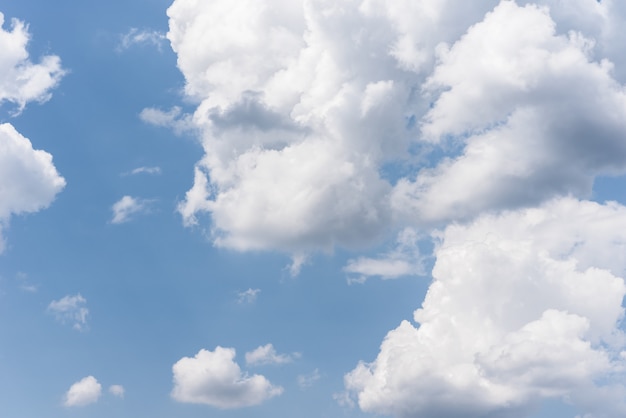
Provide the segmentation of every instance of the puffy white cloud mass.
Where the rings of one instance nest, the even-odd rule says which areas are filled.
[[[210,213],[215,244],[238,249],[276,249],[298,254],[339,246],[356,247],[380,240],[391,229],[432,227],[453,220],[471,219],[485,210],[525,207],[541,203],[556,195],[589,196],[595,175],[623,173],[626,169],[626,96],[621,80],[622,54],[617,54],[617,26],[626,12],[617,2],[575,1],[487,1],[436,0],[415,1],[352,0],[332,1],[253,0],[199,2],[190,0],[175,0],[168,12],[170,23],[168,36],[186,80],[185,92],[200,104],[190,121],[200,132],[206,154],[195,168],[194,184],[179,207],[186,225],[198,223],[198,213]],[[360,260],[354,271],[379,271],[388,276],[404,274],[406,263]],[[149,116],[157,123],[175,126],[179,113],[160,112]]]
[[[202,349],[192,358],[184,357],[173,365],[174,385],[171,395],[176,401],[188,403],[204,404],[223,409],[239,408],[257,405],[284,392],[282,387],[272,385],[264,376],[256,374],[251,376],[243,372],[234,360],[236,352],[231,348],[218,347],[213,351]]]
[[[65,396],[64,405],[68,407],[83,406],[97,402],[101,395],[102,387],[100,383],[92,376],[88,376],[73,384],[67,392]]]
[[[415,311],[414,318],[418,328],[407,320],[387,335],[374,362],[360,364],[345,377],[346,386],[364,411],[403,417],[522,417],[542,399],[564,399],[594,416],[617,418],[626,414],[626,362],[626,340],[620,327],[624,312],[622,302],[626,289],[622,276],[626,268],[626,207],[613,203],[602,204],[561,197],[541,207],[482,216],[468,225],[451,225],[440,234],[432,282],[421,308]]]
[[[0,11],[0,103],[6,101],[14,103],[18,106],[18,113],[22,111],[28,102],[32,101],[45,102],[51,97],[50,90],[56,86],[65,73],[61,66],[61,61],[59,57],[54,55],[49,55],[42,57],[40,63],[34,64],[29,59],[29,54],[26,48],[30,38],[27,24],[17,19],[11,19],[11,26],[9,30],[4,29],[4,16]]]
[[[47,311],[55,316],[57,320],[63,323],[71,323],[74,329],[81,331],[87,329],[87,318],[89,311],[86,305],[86,299],[80,294],[72,295],[68,295],[58,300],[52,301],[48,306]]]
[[[267,344],[263,346],[260,346],[254,350],[245,354],[245,359],[247,364],[252,365],[281,364],[289,363],[293,361],[294,357],[299,357],[298,353],[293,355],[283,354],[278,354],[272,344]]]
[[[33,149],[32,143],[18,132],[10,123],[0,124],[0,253],[3,249],[2,228],[7,226],[11,215],[36,212],[49,206],[57,195],[65,186],[65,180],[60,176],[52,162],[52,156],[45,151]]]

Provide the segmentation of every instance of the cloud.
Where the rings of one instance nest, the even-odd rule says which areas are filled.
[[[566,399],[583,411],[610,417],[623,416],[626,411],[626,387],[624,383],[626,340],[620,326],[624,313],[622,302],[626,289],[622,275],[626,268],[626,208],[616,203],[601,204],[569,198],[554,199],[539,208],[511,211],[498,215],[484,215],[468,225],[452,224],[440,233],[431,285],[421,308],[415,311],[414,318],[419,328],[407,321],[388,333],[374,363],[361,363],[345,377],[346,387],[364,411],[401,417],[426,416],[469,417],[495,416],[520,417],[544,399]]]
[[[137,198],[125,195],[112,206],[113,216],[110,223],[118,224],[129,222],[134,215],[147,211],[151,201],[145,199]]]
[[[93,376],[88,376],[73,384],[67,392],[65,396],[64,405],[67,407],[84,406],[89,404],[96,403],[101,395],[102,386]]]
[[[258,295],[258,293],[262,290],[258,289],[254,289],[250,288],[245,291],[241,292],[239,292],[237,296],[238,296],[237,300],[239,304],[247,303],[248,304],[252,303],[257,299]]]
[[[0,125],[0,253],[3,248],[2,230],[7,227],[11,215],[18,215],[26,213],[33,213],[46,208],[51,204],[55,197],[65,186],[65,180],[60,176],[52,162],[52,156],[45,151],[33,149],[31,142],[15,130],[11,124],[5,123]]]
[[[294,353],[293,355],[283,354],[278,354],[272,344],[267,344],[263,346],[260,346],[254,350],[245,354],[245,360],[248,365],[257,365],[280,364],[291,363],[294,359],[294,357],[299,357],[299,353]]]
[[[377,258],[361,257],[349,260],[344,269],[345,273],[360,275],[356,278],[352,277],[347,278],[349,283],[357,282],[362,284],[369,276],[378,276],[384,279],[394,279],[402,276],[419,275],[425,275],[422,257],[417,246],[419,238],[418,232],[411,228],[405,228],[397,237],[396,248],[389,252]]]
[[[61,59],[55,55],[47,55],[42,57],[40,63],[34,64],[29,59],[29,54],[26,48],[30,38],[27,24],[17,19],[11,19],[11,25],[9,31],[3,28],[5,22],[4,15],[0,12],[0,64],[0,103],[7,101],[17,105],[17,113],[21,112],[28,102],[36,101],[42,103],[50,99],[50,90],[56,87],[65,73],[61,66]]]
[[[322,378],[317,367],[314,371],[309,374],[303,375],[299,375],[297,376],[297,380],[298,386],[302,389],[306,389],[312,386],[318,381]]]
[[[144,108],[140,113],[139,118],[145,123],[159,127],[165,127],[173,130],[176,135],[182,135],[189,132],[194,132],[196,129],[192,121],[192,115],[182,113],[182,109],[176,106],[167,111],[155,108]]]
[[[160,51],[166,39],[166,37],[164,33],[154,30],[146,30],[148,29],[141,30],[137,28],[131,28],[126,34],[122,35],[118,49],[120,52],[128,49],[136,45],[151,45],[155,47]]]
[[[145,166],[141,166],[143,167],[138,167],[134,169],[129,172],[124,173],[123,175],[147,174],[154,175],[161,174],[161,168],[157,166],[151,167]]]
[[[111,385],[109,388],[109,393],[116,397],[123,398],[125,394],[125,390],[123,386],[121,385]]]
[[[47,311],[55,316],[57,320],[63,323],[71,323],[74,329],[79,331],[83,331],[87,329],[87,318],[89,311],[86,306],[86,299],[80,294],[72,296],[68,295],[58,300],[52,301],[48,306]]]
[[[235,349],[218,347],[213,351],[201,350],[192,358],[184,357],[173,365],[174,385],[171,395],[177,402],[204,404],[223,409],[239,408],[257,405],[284,392],[281,387],[272,385],[264,376],[255,374],[251,376],[242,372],[239,366],[234,361]]]

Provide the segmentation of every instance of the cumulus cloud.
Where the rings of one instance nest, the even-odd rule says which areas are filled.
[[[57,320],[63,323],[68,323],[72,324],[73,328],[77,330],[82,331],[87,329],[87,318],[89,311],[86,306],[87,300],[80,294],[75,295],[68,295],[58,300],[51,301],[48,306],[47,311],[55,316]]]
[[[285,354],[278,354],[272,344],[267,344],[263,346],[260,346],[254,350],[245,354],[245,360],[248,365],[257,365],[280,364],[291,363],[294,359],[294,357],[299,357],[298,352],[291,355]]]
[[[413,315],[418,328],[407,320],[386,336],[375,362],[360,364],[345,377],[346,386],[365,411],[402,417],[425,416],[465,417],[498,416],[523,416],[543,399],[567,399],[582,410],[610,417],[622,416],[626,411],[626,387],[623,383],[625,367],[623,354],[626,342],[620,327],[624,312],[622,302],[626,289],[622,275],[626,267],[626,208],[615,203],[601,204],[569,198],[555,199],[538,208],[506,212],[501,215],[486,215],[467,225],[451,225],[440,233],[432,282],[421,308]]]
[[[225,348],[218,346],[214,351],[200,350],[193,358],[184,357],[173,365],[174,385],[171,395],[176,401],[187,403],[205,404],[222,409],[228,409],[245,407],[257,405],[284,392],[282,387],[272,385],[264,376],[255,374],[251,376],[242,372],[239,366],[234,360],[236,352],[233,348]]]
[[[65,396],[64,405],[67,407],[84,406],[89,404],[96,403],[101,395],[102,386],[93,376],[88,376],[75,383],[70,387]]]
[[[28,27],[24,22],[17,19],[12,19],[9,31],[3,28],[5,21],[4,15],[0,11],[0,103],[7,101],[17,105],[17,113],[21,112],[29,101],[45,102],[51,98],[50,90],[56,87],[65,73],[61,66],[61,59],[55,55],[47,55],[41,58],[40,63],[35,64],[30,61],[28,52],[26,48],[30,38]]]
[[[252,303],[257,300],[258,295],[261,290],[259,289],[254,289],[250,288],[245,291],[241,292],[238,292],[237,297],[237,302],[240,304],[246,303],[248,304]]]
[[[125,390],[123,386],[121,385],[111,385],[109,388],[109,393],[116,397],[123,398],[125,394]]]
[[[110,223],[117,224],[124,223],[130,221],[134,215],[147,211],[149,208],[150,200],[143,199],[125,195],[112,206],[113,216]]]

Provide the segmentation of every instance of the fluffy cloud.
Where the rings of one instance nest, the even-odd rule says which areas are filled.
[[[86,305],[86,299],[79,294],[72,296],[68,295],[58,300],[52,301],[48,306],[47,311],[55,316],[57,320],[63,323],[71,323],[74,329],[81,331],[87,329],[87,318],[89,311]]]
[[[294,357],[299,357],[298,352],[293,355],[283,354],[278,354],[272,344],[267,344],[263,346],[260,346],[254,350],[245,354],[245,359],[247,364],[252,365],[281,364],[289,363],[292,362]]]
[[[173,365],[174,385],[171,395],[176,401],[188,403],[206,404],[223,409],[239,408],[257,405],[272,397],[280,395],[283,391],[282,387],[272,385],[263,375],[250,375],[243,373],[234,359],[236,352],[231,348],[218,347],[214,351],[200,350],[193,358],[185,357]]]
[[[45,102],[51,97],[50,90],[56,87],[65,72],[61,67],[60,57],[53,55],[44,56],[39,64],[33,64],[29,59],[29,55],[26,49],[30,37],[27,26],[24,22],[12,18],[10,30],[4,30],[4,16],[0,11],[0,103],[6,101],[14,103],[18,106],[18,113],[22,111],[28,102],[32,101]]]
[[[113,216],[110,223],[117,224],[124,223],[130,221],[133,216],[146,211],[151,201],[149,200],[137,198],[125,195],[112,206]]]
[[[200,213],[210,213],[214,244],[241,250],[276,249],[298,255],[339,246],[358,247],[381,240],[389,229],[424,228],[454,220],[469,220],[485,210],[514,208],[539,204],[556,195],[588,196],[596,175],[624,173],[626,148],[621,138],[626,134],[625,95],[617,67],[609,60],[620,60],[622,55],[612,52],[610,30],[624,13],[615,3],[578,0],[566,6],[556,1],[531,2],[434,0],[389,2],[378,0],[332,2],[264,0],[239,2],[175,0],[169,9],[170,27],[168,36],[186,80],[185,93],[200,103],[194,115],[184,120],[199,129],[206,155],[195,167],[194,184],[179,207],[186,225],[196,224]],[[404,274],[411,267],[407,261],[385,257],[353,260],[347,270],[390,277]],[[157,124],[178,126],[180,109],[143,115]]]
[[[622,304],[626,286],[621,276],[626,268],[626,208],[615,203],[601,204],[564,198],[553,200],[539,208],[506,212],[501,215],[486,215],[467,225],[451,225],[440,234],[432,282],[422,306],[413,316],[419,328],[406,321],[386,336],[375,362],[362,363],[345,377],[346,386],[356,397],[361,408],[366,411],[403,417],[426,416],[464,417],[497,416],[523,416],[542,399],[565,399],[587,412],[609,417],[623,416],[626,411],[626,387],[623,383],[625,369],[624,356],[626,341],[620,327],[624,312]]]
[[[101,394],[102,388],[100,383],[92,376],[88,376],[73,384],[67,392],[65,396],[64,405],[68,407],[83,406],[97,402]]]
[[[11,215],[36,212],[49,206],[58,192],[65,186],[65,180],[60,176],[52,162],[52,156],[45,151],[33,149],[31,142],[23,136],[9,123],[2,123],[0,127],[0,253],[5,246],[1,231],[7,227]],[[16,19],[12,19],[10,31],[3,29],[4,15],[0,12],[0,104],[7,101],[17,105],[17,113],[21,112],[29,101],[44,102],[50,98],[50,90],[57,85],[64,73],[61,67],[59,57],[51,55],[43,57],[40,64],[33,64],[26,49],[30,36],[24,23]]]

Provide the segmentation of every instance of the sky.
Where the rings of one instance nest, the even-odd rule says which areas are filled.
[[[24,0],[0,2],[0,416],[10,418],[197,417],[614,418],[626,416],[626,341],[623,300],[626,290],[626,51],[626,5],[616,0],[527,1],[403,0],[113,0],[106,2]]]

